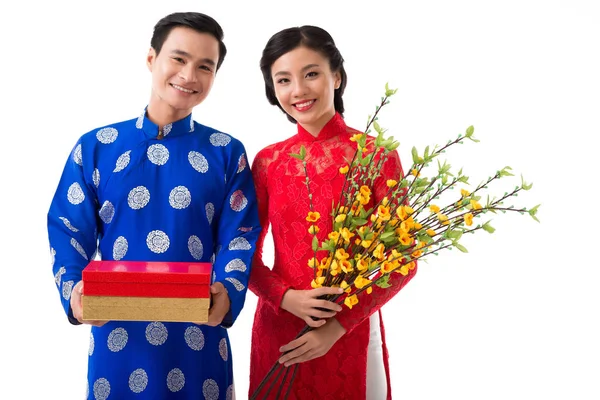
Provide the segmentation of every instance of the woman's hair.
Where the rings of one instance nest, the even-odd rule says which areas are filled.
[[[314,26],[304,25],[306,26],[288,28],[277,33],[270,38],[265,47],[260,62],[260,66],[264,79],[266,96],[270,104],[278,106],[285,113],[278,101],[275,94],[274,84],[271,73],[271,68],[275,61],[285,54],[301,46],[303,46],[318,52],[328,59],[332,72],[339,72],[341,79],[341,83],[338,89],[334,90],[334,106],[336,111],[342,115],[344,111],[343,98],[342,98],[347,81],[347,76],[343,64],[344,60],[332,37],[328,32],[321,28]],[[291,122],[296,123],[296,120],[286,113],[287,117]]]

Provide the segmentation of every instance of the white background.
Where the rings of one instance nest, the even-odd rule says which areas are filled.
[[[136,117],[148,100],[151,77],[144,64],[154,23],[173,11],[203,11],[222,23],[229,52],[207,101],[195,109],[194,119],[234,135],[245,143],[250,161],[262,147],[293,135],[296,128],[265,99],[258,61],[267,39],[282,28],[306,24],[320,25],[332,34],[344,56],[349,79],[345,96],[347,124],[361,130],[387,83],[399,90],[379,120],[401,142],[400,155],[408,168],[411,147],[446,142],[472,124],[481,143],[463,146],[445,155],[453,167],[463,167],[474,185],[506,164],[535,184],[532,190],[516,199],[516,205],[532,206],[541,202],[539,224],[526,216],[498,215],[492,224],[498,229],[493,235],[482,233],[463,240],[470,253],[450,252],[420,264],[416,278],[383,309],[390,352],[394,399],[600,399],[600,352],[598,318],[600,299],[597,251],[597,156],[600,128],[600,6],[593,0],[444,1],[294,2],[165,1],[37,2],[23,0],[16,4],[0,6],[2,129],[1,184],[2,324],[0,339],[0,398],[52,398],[78,399],[84,397],[89,327],[69,325],[61,309],[50,266],[45,216],[66,158],[79,135],[98,126]],[[247,397],[250,332],[257,297],[249,293],[246,307],[231,332],[238,399]]]

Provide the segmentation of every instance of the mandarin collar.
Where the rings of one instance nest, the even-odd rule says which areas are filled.
[[[302,140],[310,142],[326,140],[339,135],[343,133],[347,133],[347,127],[342,116],[337,111],[334,116],[327,122],[316,137],[306,130],[298,123],[297,126],[298,135]]]
[[[194,131],[194,122],[192,118],[192,112],[185,117],[164,126],[162,132],[163,138],[168,138],[184,135]],[[147,106],[138,118],[136,122],[136,128],[142,131],[147,138],[157,138],[159,134],[159,126],[150,120],[147,115]]]

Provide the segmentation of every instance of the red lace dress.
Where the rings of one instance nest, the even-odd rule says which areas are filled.
[[[336,113],[316,138],[297,124],[298,133],[285,141],[268,146],[258,153],[253,163],[252,170],[256,185],[260,221],[263,229],[259,238],[251,273],[249,287],[259,298],[253,325],[249,393],[253,393],[274,363],[281,355],[279,348],[293,339],[305,325],[304,321],[280,308],[282,298],[287,289],[309,289],[314,272],[306,264],[313,254],[311,247],[312,235],[308,233],[308,224],[305,219],[310,208],[302,163],[288,154],[298,152],[302,144],[307,150],[307,165],[314,208],[320,213],[318,240],[324,240],[331,228],[331,214],[332,200],[338,202],[344,179],[338,170],[351,161],[357,146],[349,138],[359,132],[346,126],[342,117]],[[369,316],[377,311],[415,275],[416,268],[405,278],[395,273],[390,280],[392,287],[385,289],[375,287],[371,295],[361,295],[359,303],[350,310],[346,306],[336,317],[347,332],[325,356],[300,364],[289,399],[305,400],[310,399],[366,399],[366,381],[367,353],[370,335]],[[391,178],[398,179],[402,169],[397,152],[388,155],[383,174],[372,189],[376,201],[388,191],[384,181]],[[275,255],[272,269],[266,266],[262,259],[262,249],[269,224],[272,228]],[[383,327],[381,322],[384,361],[388,384],[387,398],[391,399],[389,372]],[[277,390],[271,390],[273,398]]]

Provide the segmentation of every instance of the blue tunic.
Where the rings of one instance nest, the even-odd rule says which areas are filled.
[[[94,258],[109,260],[181,261],[213,262],[213,280],[224,283],[231,300],[231,310],[219,328],[187,323],[113,321],[91,329],[88,370],[88,399],[231,399],[234,391],[232,361],[226,327],[231,326],[243,308],[251,263],[260,226],[258,219],[254,187],[243,144],[231,136],[193,121],[191,115],[164,127],[162,132],[143,113],[141,117],[90,131],[79,139],[68,159],[48,213],[48,228],[55,280],[65,312],[72,323],[78,323],[72,316],[70,301],[72,289],[81,279],[83,268]]]

